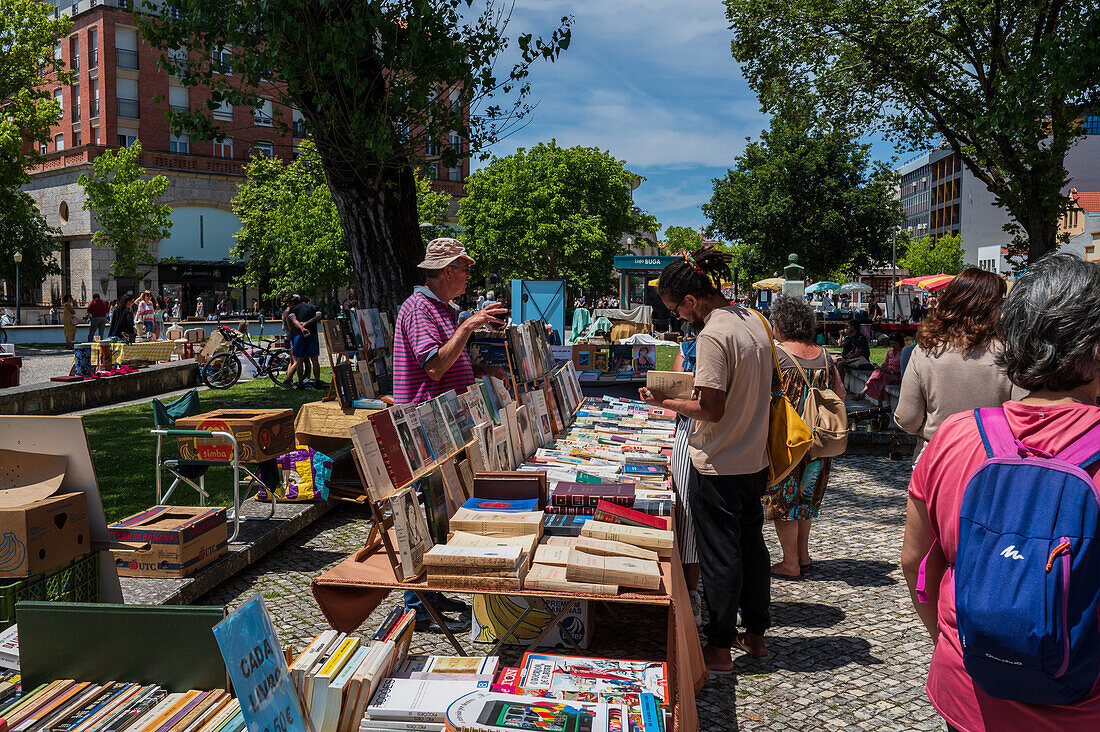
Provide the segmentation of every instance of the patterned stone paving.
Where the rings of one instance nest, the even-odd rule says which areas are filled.
[[[736,675],[714,678],[697,696],[701,730],[943,730],[943,724],[924,697],[924,682],[931,645],[911,608],[898,561],[903,528],[909,463],[869,457],[845,457],[836,462],[820,519],[810,537],[814,566],[804,580],[773,580],[773,627],[769,639],[771,660],[736,659]],[[297,649],[326,626],[309,591],[309,580],[338,562],[364,542],[368,531],[367,511],[349,507],[336,509],[244,573],[232,578],[197,602],[235,607],[256,593],[263,594],[284,642]],[[598,655],[658,658],[664,656],[665,620],[657,609],[596,605],[596,638],[591,650]],[[423,633],[414,636],[415,651],[445,653],[449,646],[441,634]],[[392,593],[362,628],[372,630],[401,596]],[[770,527],[765,530],[774,556],[779,550]],[[519,649],[504,653],[506,662],[514,661]]]

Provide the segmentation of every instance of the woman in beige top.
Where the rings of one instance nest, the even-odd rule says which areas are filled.
[[[1014,387],[994,360],[1000,345],[993,333],[1007,289],[1005,282],[998,275],[976,268],[967,268],[944,288],[934,309],[918,327],[917,344],[903,374],[898,405],[894,417],[895,424],[918,437],[914,462],[941,423],[952,414],[983,407],[999,406],[1010,399],[1024,396],[1023,392],[1013,393]]]

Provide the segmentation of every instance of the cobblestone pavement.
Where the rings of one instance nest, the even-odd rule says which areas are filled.
[[[28,348],[16,345],[16,354],[22,358],[22,366],[20,372],[20,383],[25,385],[49,382],[51,377],[69,375],[73,362],[73,351],[66,351],[61,348]]]
[[[924,696],[924,680],[931,647],[911,607],[898,563],[903,526],[909,463],[851,456],[836,461],[820,519],[810,536],[814,566],[803,581],[772,581],[773,627],[769,639],[772,659],[737,658],[735,675],[713,678],[697,696],[701,730],[927,730],[944,728]],[[250,569],[199,600],[203,604],[227,604],[234,607],[259,592],[270,608],[283,642],[299,649],[326,625],[309,591],[309,581],[363,544],[369,528],[364,509],[340,507]],[[597,603],[593,650],[598,655],[657,659],[664,655],[665,619],[657,609],[612,607]],[[415,634],[414,651],[444,653],[450,648],[441,634]],[[401,597],[393,593],[362,627],[370,632]],[[774,557],[780,551],[770,528],[765,528]],[[512,648],[503,661],[514,662],[519,649]]]

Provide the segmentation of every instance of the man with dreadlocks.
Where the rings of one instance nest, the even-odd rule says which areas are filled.
[[[770,559],[763,535],[762,497],[765,490],[768,461],[766,449],[773,370],[770,335],[756,312],[731,303],[720,292],[720,283],[729,273],[730,255],[707,246],[668,265],[659,277],[658,292],[667,308],[693,325],[698,334],[696,344],[695,398],[688,400],[671,399],[656,390],[640,389],[641,397],[649,404],[670,409],[695,420],[689,440],[689,456],[699,475],[698,486],[689,499],[694,520],[704,593],[709,610],[704,656],[709,671],[726,674],[732,670],[731,647],[735,646],[755,657],[768,656],[763,636],[770,624]],[[736,614],[739,607],[745,632],[736,632]]]

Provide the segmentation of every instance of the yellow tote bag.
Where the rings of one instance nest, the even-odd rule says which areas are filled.
[[[810,449],[813,439],[813,434],[782,390],[782,375],[771,331],[766,319],[757,311],[753,310],[761,320],[764,325],[771,347],[776,375],[771,396],[767,448],[769,462],[767,486],[771,487],[779,484],[791,473]]]

